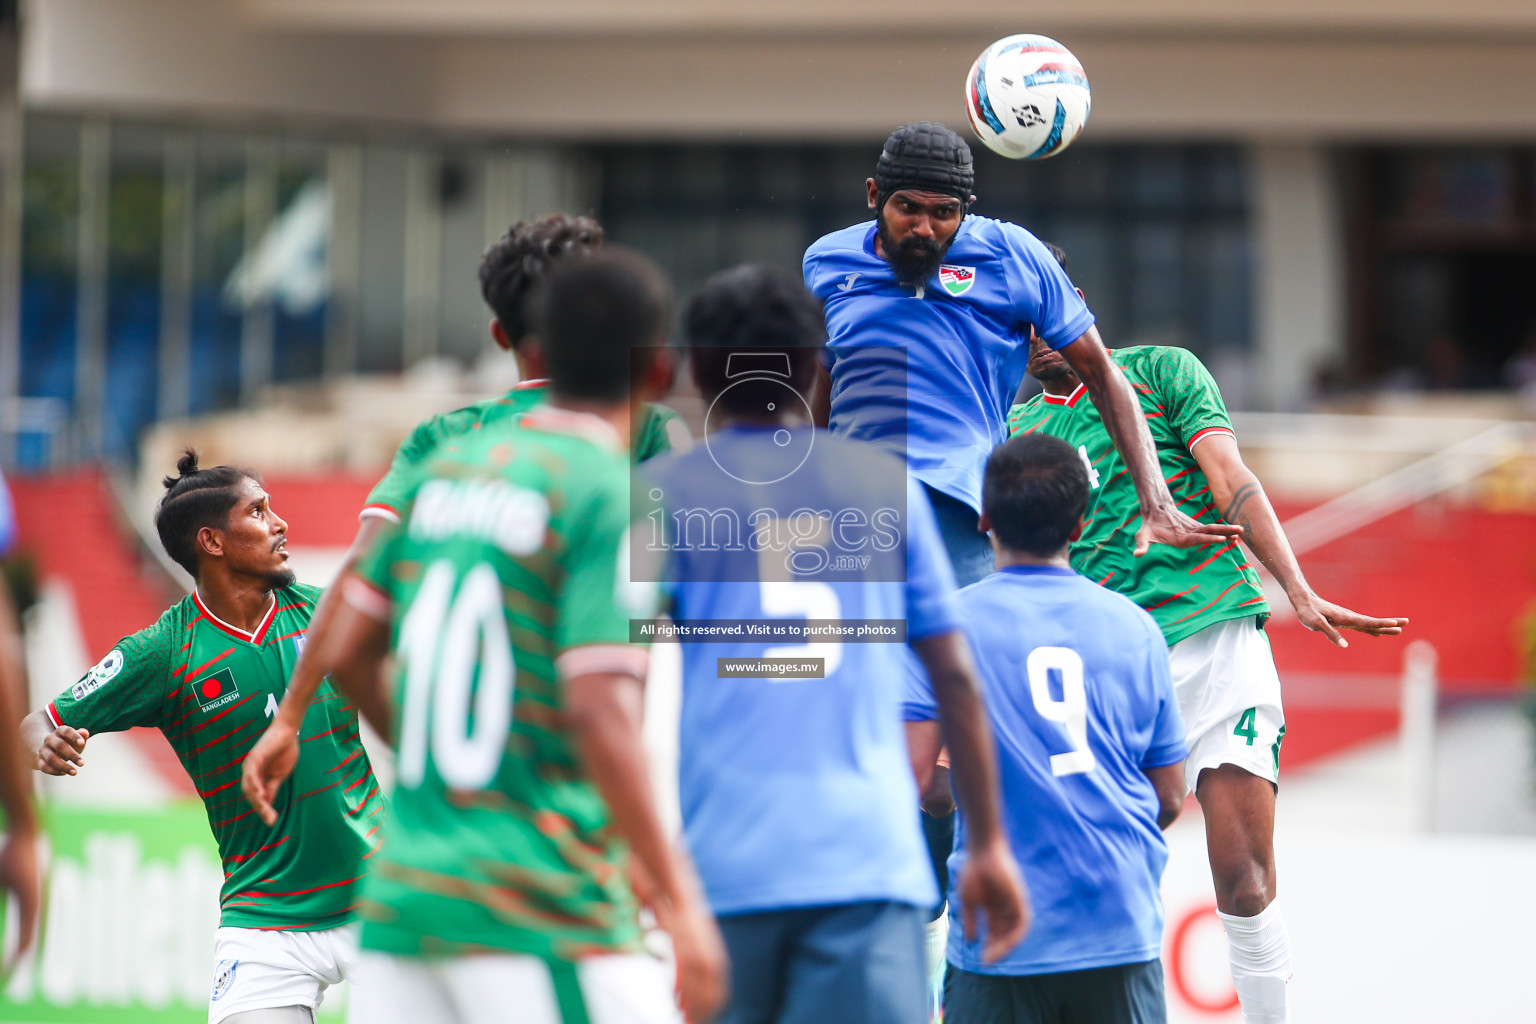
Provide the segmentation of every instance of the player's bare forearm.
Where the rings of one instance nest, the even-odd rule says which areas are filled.
[[[634,676],[615,673],[588,673],[565,682],[565,709],[586,771],[611,811],[616,829],[624,836],[662,897],[669,902],[686,901],[694,896],[658,816],[641,739],[641,718],[643,711],[643,682]]]
[[[19,725],[23,750],[34,756],[34,767],[48,775],[75,775],[84,765],[83,752],[90,735],[89,730],[77,730],[68,726],[55,727],[47,712],[39,710],[26,716]]]
[[[1001,840],[996,766],[991,731],[965,639],[959,631],[949,631],[920,639],[912,645],[927,670],[939,711],[943,739],[951,754],[951,775],[958,802],[965,810],[969,844],[983,846]]]
[[[1194,454],[1207,478],[1211,500],[1227,522],[1242,529],[1241,540],[1275,578],[1292,601],[1309,589],[1301,569],[1272,505],[1257,478],[1236,455],[1236,443],[1226,436],[1211,436],[1197,444]]]
[[[359,712],[362,717],[384,738],[393,738],[392,714],[386,695],[386,664],[389,652],[390,630],[388,620],[356,606],[344,597],[335,610],[326,639],[325,664],[332,666],[329,675],[337,689]],[[355,586],[365,586],[355,576],[346,581]]]
[[[707,910],[700,888],[683,854],[669,842],[657,812],[641,738],[643,681],[635,676],[619,673],[587,673],[564,682],[565,713],[586,772],[609,808],[615,829],[628,843],[647,887],[655,887],[648,895],[659,921],[672,937],[678,968],[678,990],[685,1013],[690,1020],[707,1021],[724,1001],[727,989],[727,962],[723,941]]]
[[[1240,539],[1279,583],[1303,625],[1324,635],[1339,647],[1349,646],[1338,630],[1352,629],[1378,636],[1398,635],[1409,622],[1405,617],[1379,618],[1362,614],[1321,599],[1309,586],[1276,512],[1256,475],[1244,463],[1234,438],[1213,432],[1197,444],[1192,453],[1208,481],[1211,498],[1226,521],[1241,530]]]
[[[1173,505],[1172,499],[1160,469],[1154,444],[1135,393],[1119,367],[1113,361],[1094,326],[1081,336],[1061,349],[1061,354],[1083,382],[1128,470],[1144,513],[1149,509]]]
[[[301,727],[303,719],[323,680],[332,673],[335,663],[330,657],[333,653],[333,645],[327,643],[332,621],[342,603],[341,595],[342,585],[358,561],[387,525],[387,521],[374,515],[362,519],[354,539],[335,578],[335,583],[322,594],[306,631],[306,644],[291,675],[276,717],[296,732]]]

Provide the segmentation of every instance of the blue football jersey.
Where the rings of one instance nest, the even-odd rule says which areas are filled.
[[[717,642],[684,642],[679,756],[680,794],[685,839],[715,914],[874,900],[930,906],[938,897],[922,836],[903,726],[904,642],[769,641],[739,634]],[[766,621],[800,623],[904,621],[908,641],[958,628],[953,577],[928,501],[901,461],[877,449],[805,427],[790,444],[778,429],[718,429],[691,452],[655,460],[644,467],[645,491],[658,506],[650,521],[669,552],[665,580],[673,619],[680,624],[704,620],[724,627]],[[822,658],[824,679],[733,675],[719,659]]]
[[[1079,338],[1095,320],[1056,261],[1033,235],[1015,224],[971,215],[964,219],[939,271],[920,290],[897,283],[893,268],[875,251],[876,223],[859,224],[823,237],[808,249],[803,262],[805,285],[824,303],[832,384],[830,428],[835,432],[889,447],[904,455],[921,481],[980,510],[981,476],[987,454],[1006,438],[1005,418],[1026,368],[1030,325],[1057,349]]]
[[[1005,827],[1031,895],[1035,919],[1024,941],[998,963],[982,963],[979,943],[967,942],[960,928],[951,928],[947,957],[957,968],[982,974],[1027,975],[1073,971],[1149,961],[1160,954],[1163,916],[1159,887],[1168,851],[1157,821],[1159,800],[1143,770],[1176,763],[1187,755],[1162,633],[1150,617],[1128,600],[1062,567],[1009,567],[961,591],[959,600],[995,739]],[[934,704],[927,678],[919,668],[909,672],[905,715],[910,721],[934,718]],[[964,864],[965,815],[959,814],[949,877],[957,880]]]

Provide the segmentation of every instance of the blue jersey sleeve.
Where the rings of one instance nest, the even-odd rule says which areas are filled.
[[[906,539],[906,598],[907,636],[909,642],[958,628],[961,621],[955,596],[957,583],[929,501],[914,477],[908,472],[906,492],[908,531]]]
[[[1095,321],[1095,317],[1056,260],[1037,238],[1017,225],[1003,223],[1000,244],[1005,251],[1001,254],[1013,300],[1013,311],[1016,322],[1031,324],[1038,335],[1054,349],[1059,349],[1080,337]]]
[[[1149,617],[1144,615],[1146,631],[1147,670],[1151,685],[1151,707],[1155,716],[1148,749],[1142,756],[1140,766],[1144,769],[1161,767],[1174,764],[1186,758],[1189,752],[1185,740],[1185,732],[1172,686],[1167,646],[1161,631]]]
[[[928,674],[920,658],[908,648],[904,653],[905,671],[902,701],[902,718],[906,722],[930,721],[938,718],[938,709]]]
[[[16,532],[14,509],[9,491],[3,475],[0,475],[0,557],[8,554],[15,540]]]

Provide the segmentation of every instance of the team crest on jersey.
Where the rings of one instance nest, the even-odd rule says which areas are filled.
[[[208,711],[225,706],[240,696],[239,690],[231,670],[227,668],[192,684],[192,691],[201,710]]]
[[[942,286],[949,294],[958,296],[970,290],[975,280],[975,268],[952,265],[941,265],[939,272],[939,279]]]
[[[124,657],[121,650],[114,648],[72,688],[71,695],[76,702],[80,700],[114,678],[123,669]]]
[[[302,656],[305,640],[305,635],[301,633],[293,637],[293,641],[296,655]]]
[[[234,980],[239,961],[238,959],[225,959],[219,961],[216,965],[211,996],[211,1001],[218,1001],[229,992]]]

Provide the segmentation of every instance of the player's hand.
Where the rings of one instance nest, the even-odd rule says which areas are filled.
[[[35,832],[29,830],[24,832],[12,832],[6,839],[4,847],[0,852],[0,887],[14,895],[19,917],[19,937],[16,953],[18,959],[30,946],[34,938],[40,903],[40,873],[37,857]],[[8,975],[13,964],[6,964],[0,976]]]
[[[728,959],[723,941],[714,920],[701,903],[690,900],[684,904],[676,904],[657,916],[671,938],[677,966],[678,1001],[689,1024],[704,1024],[714,1018],[723,1006],[728,995]]]
[[[964,934],[967,941],[974,941],[977,933],[977,909],[984,911],[986,932],[982,953],[982,962],[991,963],[997,961],[1019,943],[1027,932],[1031,917],[1027,893],[1016,862],[1006,844],[1001,840],[987,847],[969,851],[958,888]]]
[[[273,804],[279,787],[292,775],[299,753],[298,731],[277,716],[246,757],[242,768],[241,787],[243,795],[269,827],[277,822],[277,812]]]
[[[1299,621],[1308,629],[1322,633],[1339,648],[1346,648],[1350,645],[1340,630],[1351,629],[1375,636],[1399,636],[1410,621],[1407,617],[1379,618],[1364,615],[1322,599],[1310,593],[1292,602]]]
[[[1242,533],[1242,527],[1225,523],[1205,524],[1185,514],[1170,504],[1143,513],[1142,523],[1135,537],[1134,556],[1140,556],[1146,553],[1152,543],[1160,543],[1182,548],[1196,547],[1214,542],[1225,543],[1238,539]]]
[[[59,726],[46,736],[38,750],[36,768],[44,773],[57,776],[76,775],[78,768],[84,766],[83,753],[90,734],[89,730],[77,730],[68,726]]]

